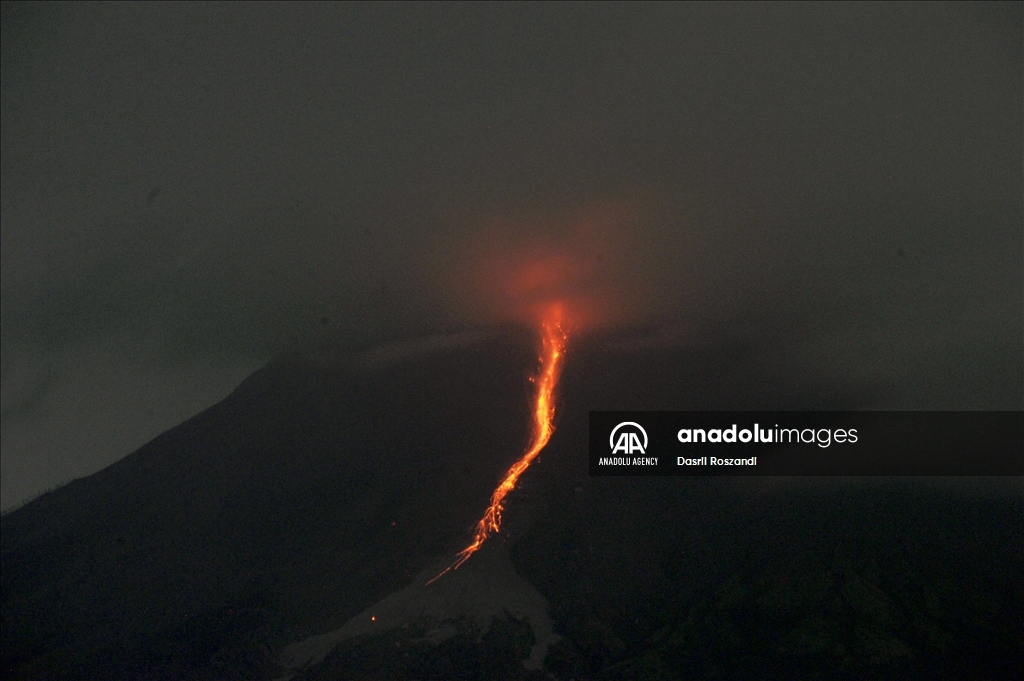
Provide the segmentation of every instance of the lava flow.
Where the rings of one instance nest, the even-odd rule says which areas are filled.
[[[554,304],[546,310],[541,320],[542,350],[540,373],[533,381],[538,385],[534,410],[534,427],[532,441],[526,452],[508,471],[492,495],[490,504],[475,527],[473,540],[468,546],[458,553],[455,561],[427,583],[432,583],[448,572],[459,567],[474,554],[491,535],[500,532],[502,503],[507,494],[513,490],[519,478],[547,444],[554,430],[553,422],[555,409],[554,392],[558,380],[568,335],[562,324],[562,305]]]

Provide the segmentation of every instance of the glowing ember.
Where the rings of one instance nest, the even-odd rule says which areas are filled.
[[[432,583],[451,570],[456,569],[472,556],[492,534],[500,532],[502,503],[507,494],[513,490],[519,478],[549,441],[554,429],[554,391],[558,378],[568,336],[562,325],[563,309],[561,304],[552,304],[544,313],[541,320],[542,346],[543,353],[540,359],[540,375],[533,380],[537,385],[537,393],[534,411],[534,430],[531,444],[527,451],[509,470],[492,495],[490,504],[475,528],[473,541],[464,549],[458,553],[455,561],[427,583]]]

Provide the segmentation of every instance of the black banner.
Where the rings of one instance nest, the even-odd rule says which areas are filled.
[[[801,476],[1024,476],[1024,411],[998,412],[589,412],[589,470],[591,475],[662,476],[770,475]]]

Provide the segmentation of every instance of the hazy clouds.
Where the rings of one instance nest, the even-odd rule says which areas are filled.
[[[630,322],[646,320],[674,329],[758,329],[774,317],[792,326],[793,369],[885,384],[893,407],[1021,408],[1022,316],[1021,10],[1019,5],[499,5],[71,5],[3,8],[2,185],[3,507],[51,483],[97,469],[227,393],[239,378],[283,348],[325,335],[352,343],[402,333],[445,331],[494,319],[467,281],[496,252],[568,263],[568,280],[557,283],[585,297],[619,300]]]

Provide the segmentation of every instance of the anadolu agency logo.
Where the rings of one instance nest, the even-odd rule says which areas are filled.
[[[645,454],[648,443],[648,437],[644,428],[635,422],[622,422],[613,428],[609,440],[609,444],[612,454]]]

